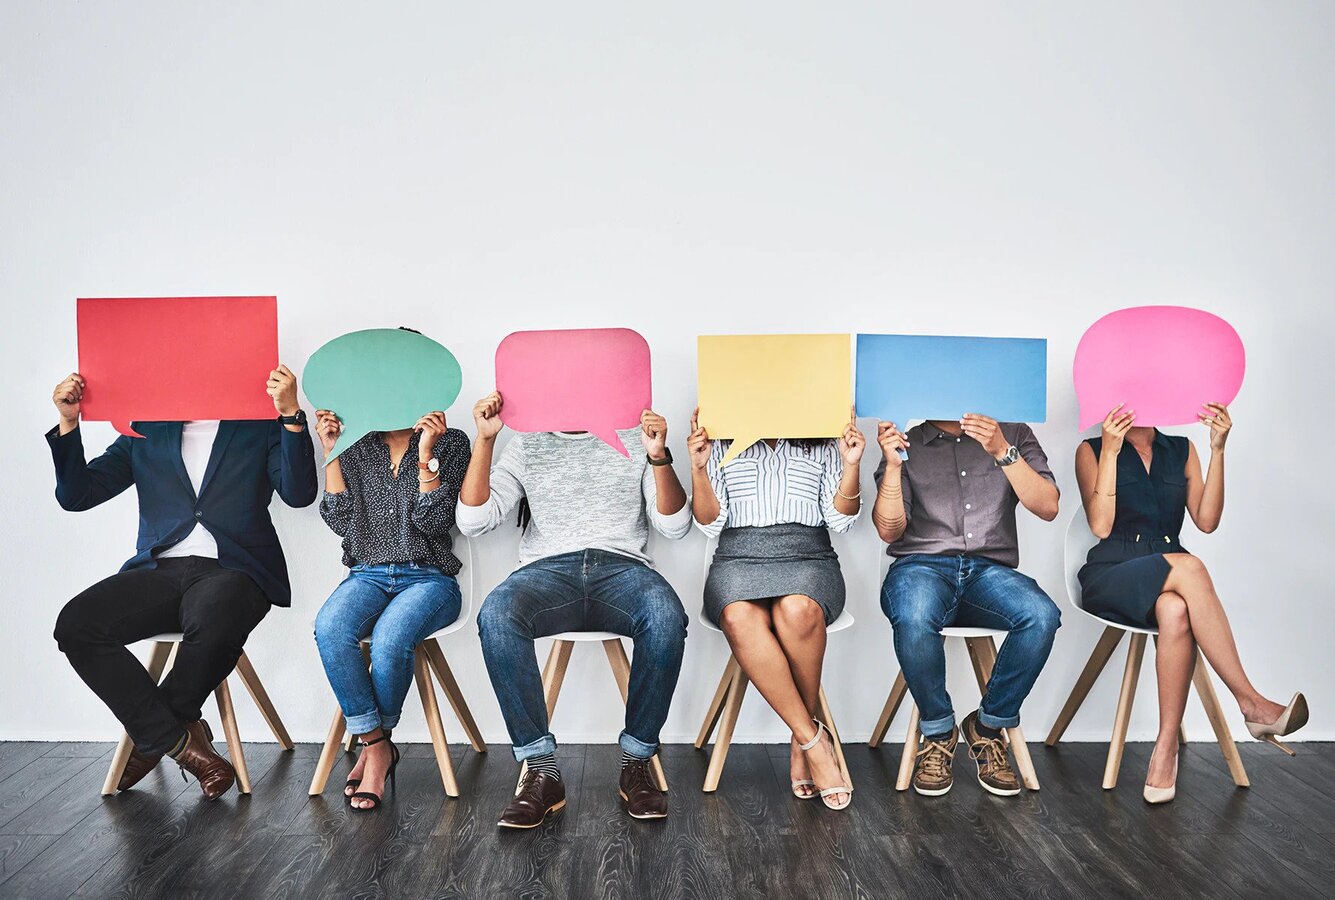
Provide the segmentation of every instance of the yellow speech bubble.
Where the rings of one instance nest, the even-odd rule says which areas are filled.
[[[699,422],[712,439],[732,439],[732,443],[724,459],[725,465],[755,442],[772,438],[824,438],[841,436],[850,419],[851,393],[851,342],[849,334],[804,334],[796,335],[738,335],[698,337],[698,376]]]

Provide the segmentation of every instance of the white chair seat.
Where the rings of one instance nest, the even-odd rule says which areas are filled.
[[[968,638],[1003,637],[1008,633],[1004,630],[980,627],[964,626],[948,626],[942,629],[942,637],[955,638]]]
[[[143,639],[144,641],[159,642],[178,642],[182,641],[184,636],[182,632],[166,632]]]
[[[621,638],[626,636],[604,631],[571,631],[550,636],[553,640],[576,642],[599,642]]]
[[[827,634],[833,634],[852,627],[855,621],[854,617],[845,609],[836,620],[827,627]],[[722,634],[721,628],[709,621],[702,610],[697,617],[697,622],[707,630]]]

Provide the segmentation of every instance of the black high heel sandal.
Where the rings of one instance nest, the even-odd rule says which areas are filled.
[[[350,806],[353,794],[361,783],[362,779],[353,779],[351,778],[346,780],[343,795],[345,800],[345,804]],[[382,730],[383,737],[388,738],[392,736],[392,731],[386,730]],[[352,788],[353,792],[349,793],[346,788]],[[359,740],[357,743],[362,744]]]
[[[401,757],[400,751],[387,734],[382,734],[382,736],[371,741],[358,741],[363,748],[388,741],[391,751],[391,762],[386,773],[385,781],[396,792],[396,769]],[[383,804],[383,795],[379,795],[369,792],[355,792],[348,796],[348,804],[351,809],[362,812],[369,812],[377,809]],[[351,804],[353,799],[373,801],[371,806],[361,807]]]

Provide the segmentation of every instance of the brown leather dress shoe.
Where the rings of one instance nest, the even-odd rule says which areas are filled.
[[[131,752],[117,786],[117,791],[124,791],[130,789],[155,769],[161,758],[162,754],[148,755],[141,754],[137,749],[132,747]]]
[[[627,762],[621,771],[619,785],[619,795],[628,814],[634,819],[659,819],[666,818],[668,810],[666,793],[659,789],[653,777],[650,760],[637,760]]]
[[[562,780],[540,771],[528,770],[518,792],[507,805],[498,823],[499,827],[525,829],[539,826],[548,814],[562,809],[566,803],[565,789]]]
[[[188,738],[186,745],[174,758],[183,770],[194,776],[199,783],[206,799],[213,800],[227,792],[235,782],[235,772],[231,764],[215,751],[211,743],[211,731],[203,720],[198,720],[185,725]]]

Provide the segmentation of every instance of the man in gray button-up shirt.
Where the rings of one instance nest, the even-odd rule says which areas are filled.
[[[963,737],[978,764],[979,783],[992,793],[1007,796],[1019,793],[1020,786],[1007,758],[1000,730],[1018,726],[1020,708],[1048,657],[1061,613],[1034,580],[1015,570],[1019,558],[1015,514],[1017,504],[1050,522],[1058,512],[1058,491],[1044,453],[1028,425],[1001,422],[971,413],[958,421],[928,421],[902,434],[893,423],[880,423],[878,438],[885,458],[877,472],[878,494],[872,515],[879,533],[895,558],[882,589],[882,608],[893,625],[895,649],[907,684],[920,713],[924,747],[916,759],[914,787],[922,795],[940,795],[951,789],[950,759],[960,738],[945,680],[945,659],[941,630],[951,624],[1008,630],[979,709],[963,720]],[[901,462],[899,450],[908,450],[908,460]]]

